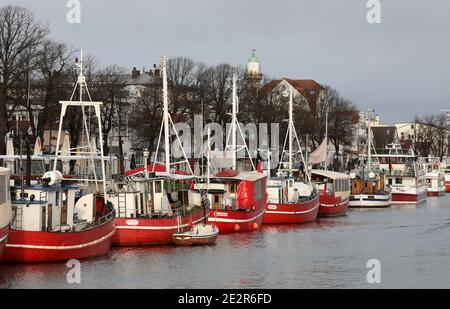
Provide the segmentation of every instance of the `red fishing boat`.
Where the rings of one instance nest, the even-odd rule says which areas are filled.
[[[311,173],[312,181],[316,184],[320,194],[320,198],[319,217],[328,217],[345,215],[347,212],[349,204],[350,188],[350,176],[346,174],[322,170],[312,170]]]
[[[317,217],[319,209],[319,197],[311,187],[301,182],[297,182],[295,178],[291,177],[281,177],[271,178],[267,187],[268,197],[266,209],[263,221],[264,224],[283,224],[306,223],[315,221]]]
[[[450,193],[450,170],[446,170],[445,173],[445,185],[446,193]]]
[[[3,261],[17,263],[42,262],[61,261],[71,259],[80,259],[102,255],[107,253],[110,247],[112,237],[115,231],[114,222],[114,210],[104,203],[103,199],[93,194],[82,195],[80,187],[49,182],[45,176],[43,184],[18,188],[12,193],[13,217],[10,232],[3,257]]]
[[[167,176],[156,173],[147,172],[147,176],[133,176],[125,178],[123,183],[117,183],[123,188],[107,193],[107,200],[114,205],[116,212],[116,233],[113,239],[113,245],[150,245],[173,244],[173,233],[185,232],[190,230],[194,224],[201,222],[205,219],[205,214],[202,210],[200,193],[190,190],[187,183],[194,179],[190,176],[173,175]]]
[[[172,121],[168,111],[168,96],[167,67],[166,60],[163,56],[161,60],[163,83],[163,102],[164,108],[161,132],[156,153],[158,154],[162,135],[164,131],[164,156],[165,160],[162,165],[156,162],[156,156],[153,164],[129,172],[123,177],[122,182],[115,183],[116,187],[107,194],[107,200],[114,205],[116,212],[116,227],[117,231],[113,239],[113,244],[122,246],[131,245],[150,245],[173,244],[173,234],[187,232],[197,223],[202,222],[207,214],[202,211],[200,193],[191,189],[192,183],[195,179],[188,161],[184,153],[185,160],[181,162],[171,162],[170,150],[171,146],[170,133]],[[173,170],[174,166],[179,168],[184,162],[190,173],[185,173]],[[149,152],[144,149],[144,163],[148,160]],[[177,141],[181,144],[177,135]]]
[[[267,165],[266,172],[268,176],[267,191],[267,201],[266,210],[263,220],[263,224],[283,224],[306,223],[316,221],[319,209],[319,197],[315,189],[310,181],[310,176],[307,170],[299,170],[293,168],[294,162],[294,155],[299,153],[304,166],[306,161],[303,155],[302,148],[297,137],[297,133],[295,128],[293,114],[293,90],[291,86],[289,94],[289,114],[288,127],[285,144],[287,143],[289,147],[283,149],[281,157],[280,167],[275,177],[270,177],[271,156],[271,152],[267,150]],[[298,149],[294,149],[294,140]]]
[[[87,92],[86,78],[83,74],[83,57],[81,52],[81,61],[76,63],[79,69],[79,74],[73,94],[69,101],[61,101],[61,109],[53,170],[44,174],[37,184],[31,184],[31,178],[27,174],[27,182],[21,177],[20,186],[16,186],[11,194],[12,198],[13,214],[10,232],[3,257],[3,261],[14,263],[41,262],[61,261],[71,259],[80,259],[102,255],[107,253],[110,247],[112,238],[115,232],[114,219],[114,210],[109,204],[105,202],[104,195],[106,191],[105,166],[103,151],[103,139],[101,127],[100,102],[84,101],[82,94]],[[68,108],[81,108],[83,129],[86,145],[70,149],[69,143],[64,143],[68,146],[60,150],[64,118]],[[62,163],[62,170],[66,173],[70,173],[69,165],[74,155],[79,152],[91,162],[86,165],[86,174],[81,175],[63,175],[58,169],[58,163]],[[99,133],[100,149],[95,146],[90,137],[91,120],[96,118]],[[97,175],[94,161],[100,158],[101,178]],[[79,86],[79,100],[74,101],[74,96]],[[85,117],[87,111],[91,117]]]
[[[0,261],[8,238],[10,221],[11,221],[11,203],[9,190],[10,190],[9,184],[10,172],[9,170],[4,168],[0,167]]]
[[[208,222],[218,227],[221,234],[240,232],[252,232],[260,229],[263,219],[266,202],[266,176],[258,172],[240,172],[229,170],[225,170],[217,173],[210,178],[209,190],[205,183],[197,183],[193,186],[200,191],[207,190],[208,197],[211,205]]]

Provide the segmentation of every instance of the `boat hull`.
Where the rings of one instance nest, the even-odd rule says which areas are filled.
[[[215,210],[211,209],[209,214],[208,223],[217,226],[219,229],[219,234],[242,233],[258,231],[261,227],[265,210],[263,207],[257,210],[245,211],[219,210]]]
[[[183,232],[189,231],[194,224],[202,222],[205,220],[204,210],[200,209],[197,211],[180,217],[160,218],[116,218],[116,232],[113,238],[113,245],[116,246],[152,245],[160,245],[173,244],[173,234]]]
[[[4,226],[6,227],[0,228],[0,260],[1,260],[4,250],[4,249],[6,245],[9,232],[9,226]]]
[[[427,191],[422,191],[424,192],[416,193],[392,193],[392,204],[418,204],[423,202],[426,201],[427,195]]]
[[[450,179],[449,181],[445,181],[445,186],[447,194],[448,193],[450,193]]]
[[[340,197],[336,197],[331,195],[321,194],[320,199],[320,204],[318,216],[321,217],[331,217],[342,216],[346,215],[348,210],[349,202],[348,198],[343,201]]]
[[[445,192],[446,193],[444,189],[436,191],[428,191],[427,194],[428,197],[440,197],[445,196]]]
[[[34,263],[64,261],[72,259],[81,259],[104,255],[109,251],[112,238],[115,232],[114,219],[112,218],[104,224],[85,231],[77,232],[41,232],[23,231],[11,229],[8,238],[3,257],[3,262],[14,263]]]
[[[263,224],[290,224],[303,223],[314,222],[317,218],[319,210],[319,197],[317,196],[309,200],[302,203],[290,204],[284,204],[268,203],[263,218]]]
[[[387,208],[391,206],[392,202],[391,200],[392,198],[390,194],[388,195],[376,194],[374,195],[361,194],[357,195],[352,195],[350,196],[349,205],[350,208]]]

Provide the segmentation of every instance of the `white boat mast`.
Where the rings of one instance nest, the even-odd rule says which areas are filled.
[[[79,69],[79,73],[77,81],[70,99],[70,101],[60,101],[61,107],[57,140],[53,170],[56,171],[58,159],[70,160],[74,158],[73,154],[84,155],[90,158],[91,163],[97,192],[100,192],[98,182],[102,182],[103,193],[106,193],[106,176],[103,146],[103,136],[101,122],[100,106],[102,105],[102,102],[93,102],[91,98],[83,71],[83,52],[81,49],[80,54],[80,59],[76,61],[76,65]],[[61,157],[62,151],[59,151],[64,118],[67,108],[71,106],[76,107],[80,107],[83,117],[83,128],[86,138],[88,146],[86,147],[77,147],[70,150],[69,156]],[[85,113],[85,108],[88,108],[89,113],[93,107],[97,120],[100,148],[94,147],[94,141],[91,142],[90,133],[90,129],[88,125],[88,120]],[[98,179],[97,177],[94,160],[99,154],[101,157],[101,162],[102,178]],[[84,182],[90,182],[93,180],[88,178],[74,179],[69,179]],[[74,101],[75,92],[79,87],[79,101]],[[83,90],[84,88],[88,97],[88,101],[83,101]]]
[[[167,65],[165,57],[162,58],[162,62],[163,86],[163,121],[164,125],[165,151],[165,162],[166,172],[170,172],[170,145],[169,122],[168,99],[167,73]]]
[[[368,129],[368,164],[369,171],[370,171],[372,167],[371,148],[372,139],[371,134],[371,114],[369,111]]]
[[[245,149],[252,165],[253,170],[256,170],[254,165],[248,148],[245,141],[245,137],[242,131],[238,120],[237,115],[239,111],[239,100],[237,94],[236,78],[236,74],[233,74],[232,85],[232,101],[231,124],[230,131],[228,135],[225,150],[232,152],[232,169],[237,171],[237,153],[243,149]],[[243,145],[237,145],[237,135],[238,131],[243,141]],[[231,136],[231,146],[229,142]]]
[[[207,191],[209,194],[210,182],[210,161],[211,147],[210,138],[211,132],[211,128],[208,128],[207,143]]]
[[[171,165],[186,163],[189,171],[193,176],[193,172],[182,144],[172,119],[169,113],[168,91],[167,68],[167,61],[165,57],[161,57],[161,62],[163,89],[163,117],[159,136],[158,141],[152,172],[154,173],[157,162],[157,157],[159,150],[163,129],[164,131],[164,141],[165,155],[164,164],[166,169],[166,173],[171,173]],[[170,142],[170,129],[172,129],[175,133],[178,144],[182,152],[183,160],[181,161],[171,163]]]
[[[289,157],[289,172],[292,173],[293,165],[293,147],[293,131],[294,127],[293,122],[293,94],[292,87],[290,87],[289,98],[289,121],[288,132],[289,138],[288,136],[289,142],[289,151],[288,155]]]
[[[281,155],[282,161],[280,165],[287,164],[288,170],[289,175],[292,175],[293,170],[293,155],[300,153],[301,158],[305,165],[305,170],[307,178],[310,179],[309,176],[307,163],[303,155],[302,150],[298,136],[295,128],[293,116],[293,88],[291,85],[289,91],[289,110],[288,129],[286,137],[284,144],[282,156]],[[294,152],[293,146],[294,138],[297,145],[298,150]],[[287,155],[288,159],[288,162],[283,162],[283,158]],[[286,152],[286,144],[288,144],[288,149]]]
[[[325,139],[326,143],[325,148],[325,166],[324,170],[327,171],[328,169],[328,120],[329,106],[329,102],[327,97],[326,109],[325,118]]]

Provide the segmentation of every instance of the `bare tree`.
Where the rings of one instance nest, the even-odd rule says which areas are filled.
[[[23,60],[29,58],[29,53],[34,52],[48,34],[48,28],[46,24],[35,22],[33,14],[26,8],[15,6],[7,6],[0,9],[0,75],[1,79],[0,90],[0,137],[7,133],[7,111],[8,97],[11,84],[13,81],[13,76],[19,74],[23,67]],[[3,138],[0,138],[0,153],[5,153],[5,142]]]
[[[438,157],[442,160],[443,157],[447,155],[448,149],[448,128],[446,115],[442,114],[434,115],[434,113],[420,117],[416,117],[415,121],[416,125],[415,144],[414,142],[415,151],[422,156],[429,156],[429,155]]]
[[[37,134],[45,145],[44,136],[45,126],[49,123],[52,130],[52,125],[59,115],[60,107],[58,103],[60,99],[70,96],[70,87],[68,87],[67,71],[73,55],[72,51],[68,49],[66,45],[62,43],[46,40],[41,45],[37,58],[38,69],[36,75],[37,83],[36,87],[39,95],[37,104],[40,106],[38,121],[36,128]]]
[[[135,97],[136,102],[132,106],[129,115],[129,128],[134,132],[134,143],[142,145],[142,148],[147,148],[153,151],[156,147],[155,143],[159,135],[162,118],[162,93],[161,89],[162,85],[161,82],[143,87]]]
[[[123,101],[127,95],[127,91],[125,90],[126,82],[124,76],[126,71],[116,65],[111,65],[95,73],[92,82],[93,86],[91,90],[92,99],[95,101],[99,101],[103,102],[101,109],[103,141],[103,150],[105,154],[109,153],[109,136],[113,128],[113,124],[116,117],[123,117],[127,115],[117,115],[117,107],[118,103]]]
[[[354,104],[349,100],[343,97],[333,88],[327,87],[327,93],[328,97],[327,99],[329,111],[328,124],[329,122],[328,131],[329,139],[334,146],[336,155],[334,163],[335,170],[339,170],[341,168],[340,163],[339,156],[342,155],[341,150],[341,146],[350,146],[354,139],[354,125],[358,120],[358,110]]]

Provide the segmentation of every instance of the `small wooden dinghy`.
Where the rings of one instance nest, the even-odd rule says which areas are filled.
[[[175,245],[182,246],[211,245],[213,245],[216,243],[217,237],[219,233],[219,227],[209,224],[205,224],[201,223],[203,224],[198,224],[193,226],[192,230],[184,233],[179,233],[173,234],[173,241]]]

